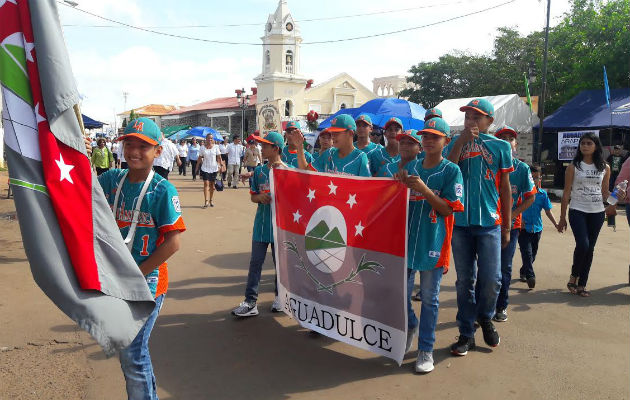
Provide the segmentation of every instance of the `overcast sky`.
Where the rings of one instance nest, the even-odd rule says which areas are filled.
[[[83,97],[82,110],[90,117],[112,123],[115,114],[124,110],[123,91],[128,92],[127,109],[152,103],[188,105],[218,97],[234,95],[234,89],[255,87],[254,77],[261,72],[262,48],[258,46],[213,44],[161,36],[126,28],[89,27],[113,24],[59,4],[61,21],[79,91]],[[496,9],[438,25],[377,38],[302,46],[302,73],[317,84],[341,72],[348,72],[371,90],[373,78],[391,75],[405,75],[411,66],[422,61],[434,61],[441,55],[453,50],[490,53],[498,26],[511,26],[526,34],[544,28],[546,0],[516,0]],[[155,29],[174,34],[217,40],[260,43],[268,15],[276,10],[277,0],[198,1],[190,0],[168,1],[158,0],[76,0],[81,8],[105,17],[137,26],[215,25],[207,28]],[[317,2],[289,0],[288,5],[295,20],[332,17],[345,17],[331,20],[298,22],[304,42],[348,38],[421,26],[501,4],[510,0],[390,0],[386,2],[367,0],[324,0]],[[553,0],[551,10],[552,26],[570,9],[569,0]],[[230,28],[226,24],[254,24]],[[377,12],[370,16],[349,16]],[[398,11],[418,7],[427,8]]]

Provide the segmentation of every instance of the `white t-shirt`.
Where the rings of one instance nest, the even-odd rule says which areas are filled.
[[[201,167],[201,171],[209,173],[217,172],[218,170],[217,156],[221,154],[218,146],[215,145],[211,148],[206,148],[205,146],[201,146],[201,151],[200,149],[199,155],[203,157],[203,159]]]
[[[111,144],[111,149],[112,153],[114,153],[118,154],[119,143],[116,141],[112,143]]]
[[[228,163],[230,165],[236,165],[240,164],[240,157],[243,155],[244,145],[231,143],[227,145]]]
[[[189,145],[185,143],[182,145],[183,144],[178,144],[177,147],[180,159],[182,157],[187,157],[188,153],[188,149]]]
[[[219,144],[220,153],[223,154],[227,154],[227,146],[224,144]]]
[[[160,156],[154,159],[153,165],[161,167],[169,170],[170,171],[173,167],[173,163],[178,153],[177,146],[167,139],[163,139],[161,144],[162,148],[162,152]]]
[[[106,140],[106,147],[110,150],[112,150],[112,146],[113,146],[111,142],[107,142]]]
[[[606,170],[598,171],[594,164],[587,164],[582,161],[580,164],[580,169],[575,168],[574,176],[571,193],[571,198],[569,208],[588,213],[597,213],[605,211],[602,194],[602,183]]]
[[[126,162],[124,155],[124,141],[118,143],[117,153],[118,155],[118,159],[122,162]]]

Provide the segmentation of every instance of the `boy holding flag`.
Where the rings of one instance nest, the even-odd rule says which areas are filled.
[[[440,283],[443,275],[447,272],[450,260],[450,248],[453,225],[453,213],[463,211],[463,205],[461,201],[463,194],[462,175],[457,165],[443,158],[442,151],[450,139],[450,129],[447,123],[439,117],[428,120],[421,132],[422,136],[422,146],[425,152],[423,158],[415,160],[420,148],[420,143],[413,143],[411,139],[419,136],[412,133],[399,134],[401,157],[409,158],[407,148],[413,146],[416,153],[414,159],[396,173],[395,177],[412,190],[409,205],[408,230],[408,275],[407,288],[408,322],[407,350],[409,350],[414,336],[419,333],[418,353],[415,365],[415,372],[428,373],[434,369],[433,348],[438,317]],[[411,299],[414,281],[415,271],[419,271],[421,286],[420,294],[422,303],[419,322],[414,312]]]
[[[150,290],[155,299],[155,309],[131,344],[120,352],[120,362],[126,382],[127,393],[130,399],[157,398],[155,378],[151,361],[148,344],[154,324],[161,309],[168,286],[168,271],[166,261],[180,248],[180,234],[186,229],[181,216],[181,209],[177,191],[173,185],[153,171],[153,161],[162,153],[160,130],[152,120],[143,117],[131,121],[127,126],[123,135],[117,140],[122,141],[124,155],[128,165],[126,170],[117,169],[109,170],[98,177],[106,198],[113,211],[115,219],[131,253],[145,277]]]
[[[484,340],[489,347],[497,347],[500,342],[500,337],[491,320],[495,314],[497,297],[501,286],[501,247],[509,242],[511,226],[511,210],[512,202],[509,174],[513,169],[510,145],[504,141],[488,134],[488,130],[494,120],[494,107],[487,99],[478,98],[471,101],[459,110],[465,112],[464,131],[451,141],[445,150],[449,160],[458,164],[462,172],[466,196],[464,200],[464,212],[456,214],[453,233],[452,246],[457,276],[456,287],[458,308],[457,319],[460,335],[458,341],[450,347],[453,355],[464,356],[475,347],[474,324],[477,319],[482,329]],[[474,292],[477,287],[479,295]]]

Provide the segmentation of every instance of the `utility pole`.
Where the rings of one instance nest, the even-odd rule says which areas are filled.
[[[128,110],[127,109],[127,99],[129,95],[129,92],[123,91],[124,105],[124,111]]]
[[[537,160],[539,164],[542,164],[542,149],[544,126],[544,118],[545,100],[547,80],[548,43],[550,18],[550,6],[551,0],[547,0],[547,14],[546,19],[545,40],[544,44],[543,67],[541,94],[539,101],[539,117],[540,121],[539,128],[538,137]]]

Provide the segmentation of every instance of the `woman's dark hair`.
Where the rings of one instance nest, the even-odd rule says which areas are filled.
[[[602,171],[606,169],[606,164],[603,155],[603,151],[601,142],[598,136],[594,134],[589,132],[582,135],[578,143],[578,147],[575,155],[572,162],[575,168],[581,170],[580,164],[583,160],[583,156],[580,150],[580,146],[583,140],[587,139],[593,141],[596,147],[593,156],[593,162],[598,171]]]
[[[527,165],[529,166],[531,173],[540,173],[540,168],[536,165],[532,164]]]

